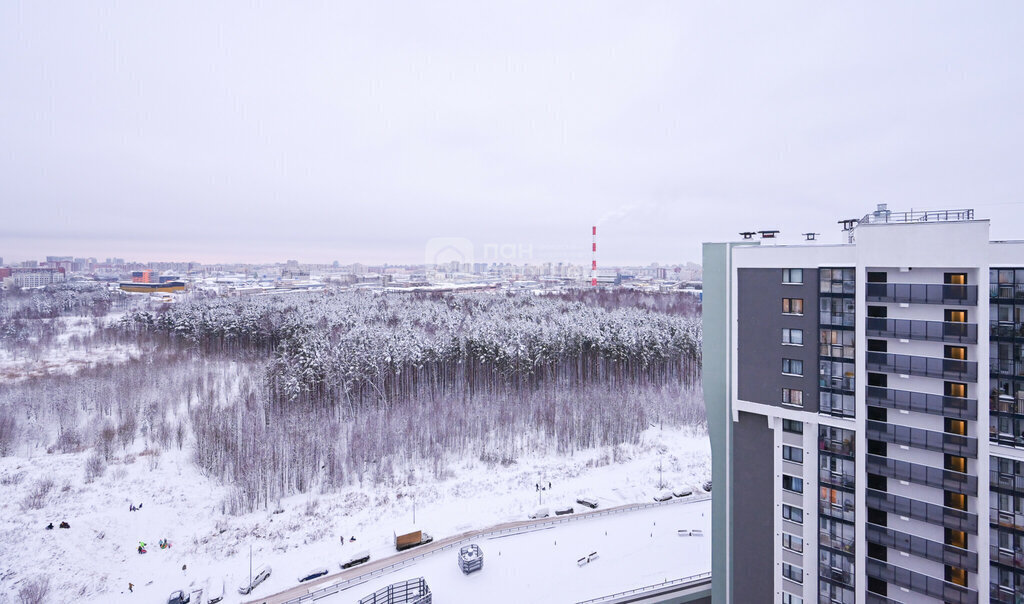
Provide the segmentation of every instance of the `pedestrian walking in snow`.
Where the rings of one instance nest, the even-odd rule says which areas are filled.
[[[128,587],[129,585],[129,591],[132,592],[133,592],[133,583],[129,582]]]
[[[47,531],[48,530],[52,530],[54,527],[54,526],[52,522],[45,527]]]
[[[350,538],[350,542],[354,542],[356,541],[356,537],[354,535]]]
[[[187,565],[183,564],[182,569],[183,573],[185,573],[187,568]]]

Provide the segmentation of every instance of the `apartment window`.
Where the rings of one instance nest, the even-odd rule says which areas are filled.
[[[796,434],[803,434],[803,423],[799,421],[787,419],[782,419],[782,427],[783,431]]]
[[[792,345],[803,345],[803,329],[798,329],[782,328],[782,343]]]
[[[966,458],[962,456],[958,456],[949,454],[945,454],[944,467],[945,469],[962,473],[967,473],[967,467]]]
[[[782,510],[783,518],[792,522],[799,524],[803,524],[803,512],[801,508],[784,504],[783,503]]]
[[[950,491],[944,491],[944,506],[960,510],[967,510],[967,504],[966,495]]]
[[[968,585],[967,573],[964,569],[952,566],[946,565],[945,570],[946,581],[962,586],[967,587]]]
[[[802,584],[803,580],[803,570],[799,567],[787,563],[783,563],[783,576],[792,581]]]
[[[803,392],[800,390],[788,388],[782,388],[782,403],[784,404],[796,406],[802,406],[802,398]]]
[[[783,592],[781,602],[783,604],[803,604],[803,600],[801,597],[791,594]]]
[[[967,397],[967,383],[945,382],[945,395],[950,397],[965,398]]]
[[[963,285],[967,284],[967,273],[944,273],[944,284]]]
[[[803,493],[803,480],[800,478],[784,474],[782,477],[782,488],[796,493]]]
[[[803,299],[797,298],[782,298],[782,310],[783,314],[788,314],[803,315]]]
[[[944,349],[946,359],[961,360],[967,360],[967,351],[966,347],[960,346],[952,346],[946,345]]]
[[[794,359],[784,359],[782,361],[782,373],[787,374],[801,376],[803,375],[803,361]]]
[[[797,536],[786,533],[782,533],[782,543],[783,547],[795,552],[802,553],[803,551],[803,539]]]
[[[948,322],[967,323],[967,311],[963,310],[945,309],[944,314],[944,320]]]
[[[783,445],[783,459],[794,463],[803,464],[803,452],[801,448]]]
[[[803,274],[802,269],[783,269],[783,284],[803,284]]]

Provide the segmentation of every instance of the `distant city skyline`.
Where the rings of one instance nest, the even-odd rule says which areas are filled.
[[[1024,232],[1024,127],[1023,6],[1018,2],[833,5],[805,2],[727,6],[659,2],[628,5],[610,2],[323,5],[292,3],[276,5],[135,3],[107,7],[15,1],[0,5],[0,133],[0,254],[9,262],[55,254],[252,263],[294,258],[306,262],[418,263],[432,238],[449,237],[528,250],[532,261],[588,262],[591,224],[599,224],[601,265],[699,262],[701,241],[735,239],[738,231],[774,228],[793,241],[804,231],[821,232],[824,243],[842,241],[836,220],[861,216],[882,202],[897,210],[970,207],[991,220],[993,240]]]

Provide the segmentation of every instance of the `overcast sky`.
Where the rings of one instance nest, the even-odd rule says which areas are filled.
[[[992,238],[1024,238],[1024,6],[1022,2],[715,3],[679,2],[259,2],[7,2],[0,2],[0,255],[8,261],[51,255],[238,261],[422,262],[431,237],[457,237],[473,242],[478,260],[495,245],[514,260],[589,260],[590,226],[598,222],[602,264],[700,261],[700,241],[733,239],[740,230],[776,227],[792,237],[811,229],[839,241],[837,219],[862,216],[882,201],[895,210],[972,207],[993,221]]]

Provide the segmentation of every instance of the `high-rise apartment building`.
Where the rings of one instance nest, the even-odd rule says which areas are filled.
[[[989,221],[976,219],[972,210],[896,213],[881,207],[849,230],[849,243],[779,245],[763,239],[704,245],[704,386],[712,442],[714,483],[713,560],[714,602],[811,603],[1024,602],[1024,241],[989,241]]]

